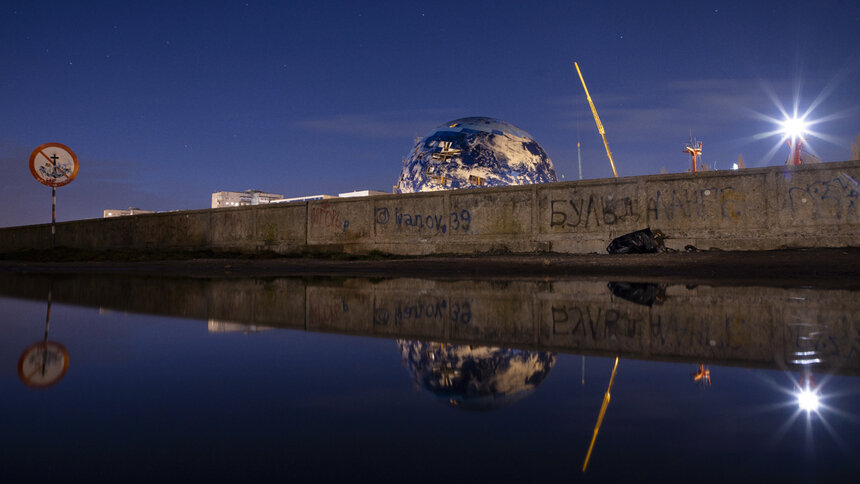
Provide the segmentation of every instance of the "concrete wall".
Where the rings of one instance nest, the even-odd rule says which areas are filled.
[[[493,251],[581,253],[604,252],[611,238],[649,226],[668,235],[667,246],[679,250],[689,243],[701,249],[762,250],[789,247],[827,247],[860,246],[860,183],[860,161],[812,165],[578,181],[551,184],[314,201],[288,204],[176,212],[60,223],[57,228],[57,245],[86,249],[135,249],[180,250],[215,249],[251,251],[269,250],[281,253],[330,252],[367,253],[373,250],[398,254],[469,253]],[[49,225],[0,228],[0,252],[50,247]]]
[[[377,337],[517,348],[653,360],[721,363],[741,366],[796,369],[812,362],[816,372],[830,371],[854,375],[860,374],[860,301],[852,291],[796,288],[694,286],[655,284],[633,284],[638,293],[652,296],[632,301],[603,281],[440,281],[417,279],[311,279],[167,278],[84,275],[25,275],[7,274],[0,278],[0,296],[22,297],[45,301],[50,287],[53,301],[108,309],[259,326]]]

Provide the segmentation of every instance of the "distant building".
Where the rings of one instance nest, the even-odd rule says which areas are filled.
[[[356,191],[343,193],[338,194],[338,197],[342,198],[359,197],[371,196],[386,195],[390,193],[380,191],[370,190],[360,190]]]
[[[319,195],[314,195],[283,199],[274,201],[271,203],[278,203],[301,202],[327,199],[338,198],[331,195],[321,194]]]
[[[242,206],[266,204],[281,200],[285,197],[280,194],[267,193],[262,191],[249,189],[244,192],[237,192],[221,191],[212,193],[212,197],[211,208],[235,207]]]
[[[127,210],[123,209],[107,209],[103,211],[103,217],[106,218],[135,215],[142,214],[148,214],[155,213],[154,211],[150,211],[142,210],[136,207],[129,207]]]
[[[388,193],[380,191],[370,190],[359,190],[357,191],[341,193],[336,196],[328,195],[324,194],[304,196],[292,198],[287,198],[274,201],[272,203],[302,202],[338,198],[363,197],[368,196],[387,195]]]

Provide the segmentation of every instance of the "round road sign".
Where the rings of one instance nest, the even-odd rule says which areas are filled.
[[[69,184],[76,177],[79,166],[78,160],[74,152],[68,147],[59,143],[46,143],[34,149],[29,160],[29,165],[31,173],[37,181],[47,186],[54,187],[60,187]]]

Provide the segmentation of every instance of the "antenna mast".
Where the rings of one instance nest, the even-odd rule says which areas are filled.
[[[581,154],[580,146],[580,142],[577,142],[577,150],[578,160],[579,176],[579,180],[583,179],[582,173]]]
[[[686,145],[682,151],[691,155],[691,172],[697,172],[698,164],[699,157],[701,156],[703,143],[694,139],[691,134],[690,142]]]

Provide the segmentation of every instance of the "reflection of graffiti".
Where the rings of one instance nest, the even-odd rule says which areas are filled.
[[[639,220],[638,201],[627,197],[612,199],[605,197],[597,197],[590,195],[586,201],[583,197],[576,199],[551,200],[551,214],[550,227],[558,226],[575,227],[580,226],[587,227],[591,224],[596,226],[605,225],[614,225],[628,220],[635,221]]]
[[[857,328],[853,336],[849,343],[850,349],[845,359],[851,361],[855,358],[860,354],[860,328]]]
[[[449,228],[453,231],[459,230],[465,232],[469,230],[471,222],[471,215],[469,211],[465,209],[458,211],[452,211],[447,218],[441,214],[407,213],[395,207],[393,220],[395,226],[399,229],[404,227],[415,230],[425,230],[446,233]],[[392,219],[390,212],[388,208],[376,208],[375,223],[379,225],[386,225],[390,223]]]
[[[448,321],[461,324],[468,324],[472,321],[471,304],[467,301],[450,302],[446,299],[440,299],[430,302],[418,302],[410,304],[398,304],[393,311],[393,324],[398,325],[404,322],[422,320]],[[374,311],[374,325],[385,326],[392,320],[390,310],[377,307]]]
[[[551,306],[553,335],[568,334],[586,337],[589,336],[593,339],[613,338],[617,336],[622,336],[630,338],[635,337],[637,321],[628,318],[615,309],[606,309],[602,307],[594,307],[590,305],[583,307],[575,305],[563,305],[557,306]]]
[[[343,315],[349,311],[349,306],[345,300],[342,299],[338,302],[333,302],[328,304],[320,303],[309,304],[308,317],[308,324],[323,325],[339,321]]]
[[[785,327],[787,332],[786,347],[788,362],[792,364],[805,365],[822,363],[824,356],[835,356],[839,354],[838,347],[834,339],[829,333],[827,326],[818,324],[805,324],[789,324]]]
[[[653,350],[674,353],[684,353],[694,349],[712,351],[723,351],[740,348],[749,345],[746,323],[736,327],[731,322],[746,321],[734,314],[726,314],[724,328],[713,316],[692,314],[688,316],[680,316],[674,313],[629,312],[600,304],[585,304],[572,302],[567,304],[554,303],[550,308],[550,338],[565,342],[569,338],[582,344],[616,345],[621,344],[628,349],[641,349],[644,343]]]
[[[805,205],[817,217],[825,216],[837,219],[858,217],[857,203],[858,199],[858,185],[856,180],[846,174],[842,174],[850,181],[847,182],[838,177],[828,181],[818,181],[811,183],[804,187],[797,186],[789,188],[789,196],[792,212],[795,216]]]

